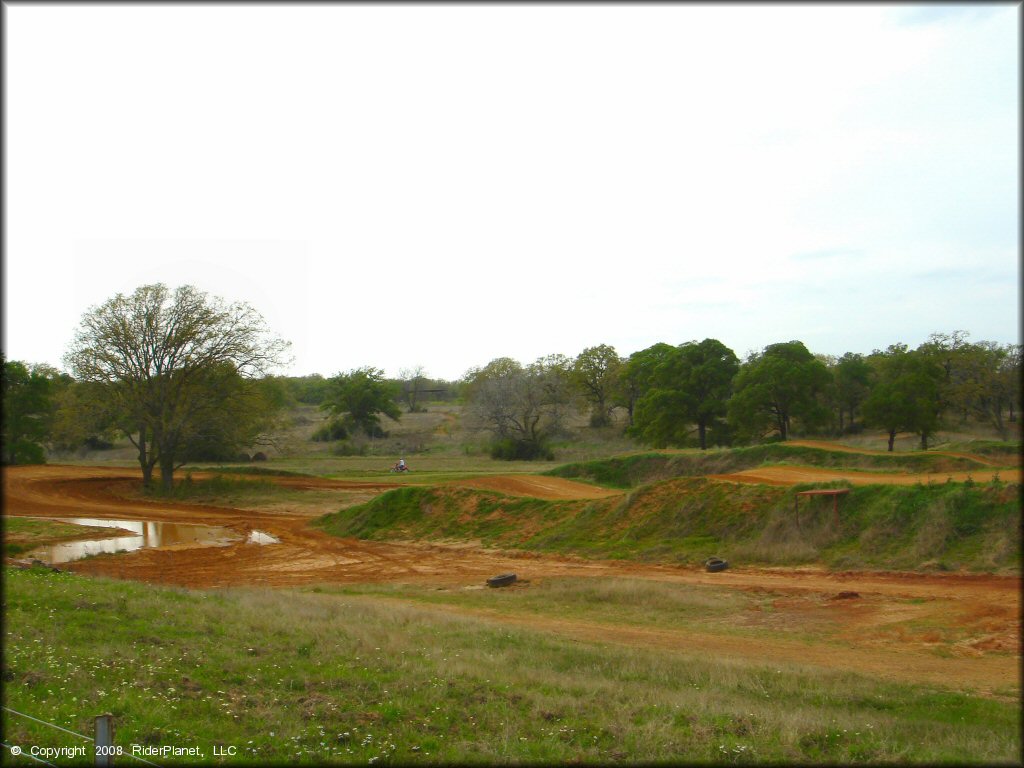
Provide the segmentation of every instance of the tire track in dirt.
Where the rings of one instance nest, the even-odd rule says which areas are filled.
[[[831,573],[815,568],[783,569],[734,568],[714,575],[695,568],[496,551],[416,542],[377,542],[332,537],[308,525],[314,513],[282,510],[264,511],[127,499],[124,495],[141,480],[137,469],[50,466],[9,468],[4,474],[5,514],[58,518],[86,517],[143,520],[225,526],[244,536],[256,529],[276,537],[281,543],[263,546],[242,541],[229,546],[192,549],[143,549],[127,555],[101,556],[69,564],[69,571],[196,588],[260,585],[285,587],[316,584],[393,582],[457,587],[480,586],[488,576],[511,571],[528,580],[561,577],[609,577],[649,579],[681,585],[701,585],[776,595],[785,616],[800,622],[803,612],[827,610],[849,630],[844,642],[806,642],[766,635],[742,638],[721,634],[515,615],[493,615],[489,619],[584,640],[680,650],[753,660],[779,659],[837,669],[859,670],[880,676],[994,690],[1019,689],[1020,585],[1019,576],[892,573]],[[908,616],[910,600],[925,602],[928,616],[945,617],[968,637],[962,654],[952,658],[939,656],[920,636],[876,632],[879,616]],[[592,497],[605,490],[557,478],[479,478],[471,482],[505,492],[551,494],[548,498]],[[292,487],[366,489],[366,483],[310,478],[270,478]],[[840,592],[857,592],[864,600],[828,602]],[[847,607],[846,603],[871,607],[867,613]],[[405,484],[368,484],[381,490]]]
[[[825,483],[837,481],[845,481],[858,486],[880,484],[894,485],[939,484],[949,481],[963,482],[969,479],[978,482],[989,482],[997,479],[1019,483],[1022,479],[1022,469],[983,470],[968,472],[922,473],[898,473],[846,470],[806,466],[785,465],[760,467],[727,474],[706,475],[708,479],[726,482],[743,483],[758,483],[785,486],[807,483]]]
[[[857,454],[888,456],[899,456],[899,453],[873,449],[859,448],[826,441],[806,440],[789,440],[788,445],[814,448],[823,450]],[[921,455],[929,455],[946,456],[971,460],[987,466],[998,467],[1006,466],[1003,462],[996,461],[982,455],[973,453],[930,450]]]
[[[551,500],[588,499],[606,498],[612,496],[623,495],[622,491],[595,486],[561,478],[535,475],[496,475],[448,482],[443,485],[473,488],[480,490],[494,491],[508,495],[533,497]]]
[[[124,498],[140,477],[138,472],[126,469],[50,465],[12,468],[4,476],[5,514],[54,518],[91,517],[101,519],[149,520],[174,523],[223,526],[239,534],[243,540],[225,547],[140,549],[128,555],[91,558],[66,565],[69,570],[192,587],[205,587],[256,584],[281,586],[326,582],[371,582],[432,578],[446,581],[472,579],[481,581],[499,571],[512,570],[530,555],[516,556],[460,547],[455,558],[451,549],[414,543],[385,543],[334,537],[309,526],[310,513],[251,510]],[[515,495],[537,495],[543,498],[592,498],[618,493],[563,479],[499,476],[467,482],[473,487],[483,487]],[[280,485],[308,489],[381,490],[405,487],[406,483],[374,483],[328,479],[265,476]],[[279,544],[259,545],[245,541],[256,530],[275,536]]]

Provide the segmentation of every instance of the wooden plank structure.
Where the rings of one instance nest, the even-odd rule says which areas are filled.
[[[797,492],[794,498],[794,504],[797,527],[800,528],[799,515],[799,498],[802,496],[833,496],[833,502],[834,522],[836,527],[839,527],[838,504],[838,497],[849,493],[850,489],[845,488],[843,489],[819,489]]]

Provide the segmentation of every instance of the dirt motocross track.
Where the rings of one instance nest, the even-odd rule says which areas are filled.
[[[49,465],[9,468],[5,474],[5,514],[53,518],[129,519],[229,527],[244,539],[228,547],[143,549],[126,556],[88,559],[67,566],[72,570],[189,587],[209,587],[251,585],[284,586],[317,583],[367,582],[424,580],[458,583],[494,575],[495,570],[513,570],[523,558],[461,548],[455,558],[450,548],[419,544],[383,543],[333,537],[309,526],[310,512],[264,511],[125,499],[124,494],[141,479],[137,470]],[[558,478],[509,476],[467,480],[464,485],[516,495],[531,495],[543,498],[596,498],[617,493]],[[277,477],[273,482],[292,487],[323,490],[382,492],[405,484],[345,481],[311,477]],[[277,537],[279,544],[263,546],[244,542],[252,530]]]
[[[736,627],[764,629],[755,638],[725,632],[667,629],[530,616],[499,609],[482,611],[450,606],[436,608],[583,640],[672,649],[768,662],[774,660],[869,673],[889,678],[959,687],[1002,696],[1020,696],[1020,577],[991,575],[878,573],[830,573],[817,569],[774,569],[736,568],[713,574],[692,568],[490,551],[467,545],[378,542],[335,538],[309,526],[313,512],[252,510],[125,499],[140,478],[138,470],[50,465],[8,468],[4,476],[5,515],[57,518],[92,517],[225,526],[243,537],[228,547],[143,549],[130,554],[91,558],[68,565],[72,571],[195,588],[260,585],[277,587],[334,583],[398,582],[452,588],[478,587],[486,577],[511,570],[535,584],[549,577],[563,576],[644,578],[673,583],[722,587],[772,599],[770,613],[737,616]],[[530,476],[494,476],[459,482],[467,486],[546,498],[595,498],[618,493],[559,478]],[[400,484],[284,477],[273,480],[292,487],[374,494]],[[244,541],[252,530],[276,536],[280,543],[263,546]],[[807,642],[807,633],[828,626],[824,642]],[[723,480],[757,482],[756,478],[723,476]]]

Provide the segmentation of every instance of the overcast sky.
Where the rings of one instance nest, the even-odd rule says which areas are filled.
[[[58,365],[86,309],[146,283],[191,284],[224,299],[250,302],[276,333],[292,342],[290,374],[333,373],[372,364],[392,375],[419,364],[433,377],[454,378],[501,355],[523,361],[606,343],[625,356],[656,343],[717,338],[740,354],[794,338],[820,353],[868,352],[900,341],[915,347],[935,331],[968,330],[972,341],[1019,342],[1019,5],[701,5],[6,5],[6,207],[4,348],[8,358]]]

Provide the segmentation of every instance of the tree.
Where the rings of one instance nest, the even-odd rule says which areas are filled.
[[[255,445],[267,446],[275,444],[271,436],[280,422],[280,416],[288,401],[287,388],[278,380],[272,377],[253,379],[243,377],[229,364],[222,364],[209,368],[203,387],[207,394],[200,402],[182,435],[179,450],[181,462],[194,461],[233,461],[241,449]]]
[[[944,373],[940,389],[940,410],[946,414],[954,414],[961,425],[971,418],[991,426],[1005,439],[1007,431],[1003,418],[1003,412],[1009,408],[1011,420],[1015,418],[1013,412],[1014,404],[1019,398],[1019,389],[1011,372],[1020,363],[1014,361],[1019,352],[1019,345],[1003,345],[987,341],[972,343],[967,341],[969,334],[965,331],[955,331],[950,334],[934,333],[917,350],[941,367]]]
[[[776,432],[782,440],[788,439],[794,419],[799,419],[806,427],[817,424],[828,418],[818,399],[832,379],[824,364],[813,356],[799,340],[769,345],[760,355],[754,354],[740,369],[734,383],[734,393],[728,404],[728,418],[741,434],[751,437],[760,435],[769,430]]]
[[[76,381],[61,390],[55,397],[55,406],[50,436],[51,444],[56,451],[68,451],[84,448],[108,447],[123,426],[114,400],[110,398],[106,386],[98,382]]]
[[[840,433],[844,432],[844,411],[849,417],[849,426],[855,423],[856,411],[867,395],[871,372],[871,367],[861,354],[846,352],[836,363],[832,370],[835,388],[836,406],[838,410],[838,424]]]
[[[1019,397],[1019,380],[1015,373],[1019,368],[1019,345],[1000,345],[994,342],[984,341],[971,345],[972,349],[970,355],[965,355],[967,372],[961,388],[972,413],[976,419],[993,427],[1004,441],[1009,434],[1003,417],[1004,411],[1008,410],[1013,419],[1013,403],[1015,396]]]
[[[570,380],[591,407],[590,426],[595,427],[607,426],[611,421],[611,402],[618,375],[622,362],[612,346],[603,344],[585,349],[575,358],[569,369]]]
[[[905,345],[892,345],[886,352],[873,355],[872,359],[877,369],[877,378],[862,406],[865,422],[886,429],[888,437],[888,450],[893,452],[896,433],[900,431],[911,431],[920,435],[922,448],[927,448],[927,438],[939,427],[940,389],[944,376],[944,370],[936,361],[925,353],[908,351]]]
[[[1005,347],[1006,353],[1000,368],[1001,385],[1008,394],[1007,405],[1009,409],[1009,422],[1016,422],[1017,418],[1014,409],[1020,410],[1022,394],[1021,370],[1022,356],[1022,344],[1010,344]]]
[[[471,417],[481,428],[489,430],[493,436],[492,453],[496,458],[527,459],[550,456],[547,441],[560,430],[569,401],[568,380],[568,361],[562,356],[553,355],[540,359],[525,367],[511,358],[497,358],[483,368],[470,370],[465,377]]]
[[[49,435],[51,412],[51,381],[45,370],[37,366],[31,368],[21,361],[8,361],[1,356],[2,368],[3,421],[2,426],[2,455],[4,465],[45,463],[45,452],[43,446]]]
[[[171,489],[174,470],[180,466],[190,437],[202,431],[202,420],[210,418],[214,404],[228,405],[217,387],[224,386],[224,367],[230,367],[237,375],[250,380],[279,364],[288,344],[269,334],[260,315],[246,303],[227,304],[188,285],[170,291],[164,284],[142,286],[129,296],[120,294],[85,313],[64,360],[80,380],[101,383],[118,412],[121,428],[136,448],[145,486],[151,485],[154,466],[159,466],[163,488]]]
[[[707,432],[726,412],[732,381],[739,368],[739,361],[734,352],[716,339],[706,339],[701,342],[688,342],[666,353],[651,375],[651,387],[637,403],[635,424],[631,432],[658,447],[669,445],[684,445],[692,425],[696,425],[699,446],[704,451],[707,447]]]
[[[420,396],[427,382],[424,365],[417,365],[412,368],[403,368],[399,373],[402,384],[402,395],[408,407],[408,412],[412,414],[421,410],[419,403]]]
[[[662,341],[645,349],[633,353],[618,369],[614,403],[627,409],[627,428],[634,426],[635,407],[640,398],[650,389],[653,375],[657,366],[674,353],[675,347]]]
[[[942,368],[944,375],[941,382],[939,411],[955,413],[960,424],[966,422],[971,411],[971,403],[974,388],[971,382],[972,357],[973,345],[968,342],[969,332],[961,330],[957,330],[950,333],[934,333],[929,336],[928,340],[919,346],[917,351],[931,359]]]
[[[361,430],[369,437],[383,436],[379,414],[385,415],[396,422],[401,418],[401,410],[395,400],[398,394],[396,387],[386,379],[382,370],[371,367],[364,367],[345,374],[338,374],[329,380],[331,389],[327,398],[320,407],[342,418],[342,423],[348,428]]]
[[[330,388],[326,379],[321,374],[311,374],[300,377],[280,377],[287,389],[291,398],[300,403],[308,405],[321,405],[327,397]]]

